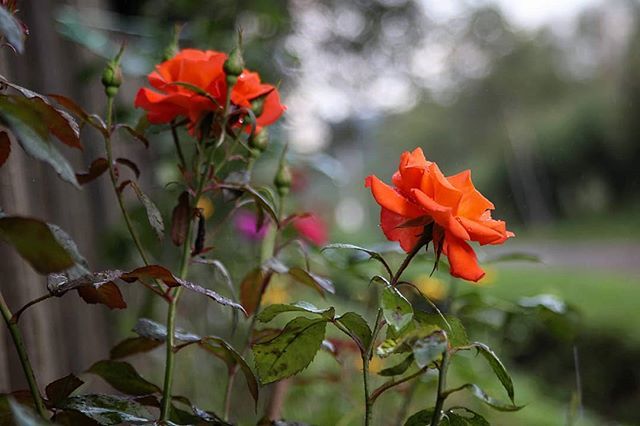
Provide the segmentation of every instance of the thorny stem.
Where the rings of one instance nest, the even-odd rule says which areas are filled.
[[[448,351],[445,350],[442,355],[442,360],[439,367],[439,371],[436,402],[431,423],[431,426],[436,426],[439,424],[441,417],[441,413],[445,399],[446,399],[447,395],[445,391],[446,383],[446,376],[448,367],[449,357]]]
[[[268,229],[262,241],[260,253],[261,259],[261,264],[273,256],[274,252],[277,234],[277,229],[274,224],[270,224]],[[263,281],[263,286],[260,291],[254,313],[249,326],[245,345],[241,353],[244,355],[249,348],[251,343],[251,339],[256,322],[256,315],[260,308],[265,289],[264,286],[270,278],[266,277]],[[231,405],[231,394],[234,382],[238,369],[236,365],[229,373],[225,391],[224,402],[224,419],[228,421]],[[282,205],[283,201],[281,196],[279,214],[282,215]],[[253,163],[248,164],[252,167]]]
[[[107,127],[107,135],[105,138],[105,149],[106,153],[110,178],[114,192],[118,201],[119,207],[126,224],[128,231],[145,266],[148,266],[150,263],[142,244],[138,236],[133,227],[131,219],[124,204],[124,200],[121,192],[118,187],[118,179],[114,165],[111,139],[113,119],[113,97],[107,96],[107,111],[106,115]],[[147,297],[142,308],[143,316],[151,316],[153,301],[150,294],[147,293]],[[149,285],[142,283],[148,288],[157,294],[164,297],[163,293],[157,289]],[[156,280],[156,285],[160,288],[163,286]]]
[[[177,306],[181,293],[181,286],[175,289],[171,298],[167,315],[167,327],[166,358],[163,391],[160,420],[166,422],[169,418],[171,407],[171,391],[173,380],[173,373],[175,361],[175,354],[174,350],[175,340],[175,325]],[[227,112],[229,108],[231,93],[233,86],[228,84],[227,91],[226,102],[222,114],[223,119],[220,136],[216,144],[208,150],[206,158],[204,162],[202,160],[203,149],[198,149],[197,161],[196,164],[197,188],[195,192],[193,203],[193,209],[195,209],[202,195],[206,180],[207,182],[213,160],[215,148],[223,143],[225,138],[225,131],[227,116]],[[191,217],[188,221],[187,230],[180,263],[179,276],[181,279],[185,279],[188,273],[191,255],[191,242],[193,230],[193,221]]]
[[[369,395],[369,360],[368,355],[363,354],[362,358],[363,364],[363,383],[364,387],[365,407],[365,426],[369,426],[371,424],[373,403],[374,401]]]
[[[0,291],[0,310],[9,330],[28,384],[34,403],[38,413],[43,419],[47,420],[48,416],[47,411],[40,393],[38,385],[25,347],[24,342],[16,321],[13,316]]]
[[[368,381],[369,363],[372,357],[376,339],[382,327],[382,309],[379,307],[376,317],[370,345],[363,357],[363,379],[365,398],[365,426],[371,425],[373,403],[379,395],[369,395],[369,385]],[[420,250],[428,241],[430,234],[425,227],[425,231],[412,250],[407,255],[398,269],[391,279],[390,285],[395,287],[400,279],[402,274],[406,269],[414,257],[418,254]]]
[[[118,188],[117,176],[115,171],[112,150],[111,138],[113,115],[113,97],[107,97],[107,135],[105,138],[105,147],[107,158],[109,173],[114,191],[116,195],[120,209],[126,224],[129,233],[133,240],[139,254],[145,265],[149,265],[150,263],[143,248],[142,244],[134,229],[129,215],[125,207],[122,195]]]

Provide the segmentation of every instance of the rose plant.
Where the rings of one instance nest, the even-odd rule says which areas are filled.
[[[49,164],[62,178],[77,188],[107,174],[119,209],[141,262],[135,269],[92,271],[69,235],[56,226],[36,219],[2,212],[0,219],[0,238],[18,252],[38,273],[48,276],[47,294],[15,310],[9,308],[0,294],[0,308],[20,359],[30,390],[3,396],[0,414],[18,422],[74,424],[231,424],[237,416],[231,410],[232,388],[240,372],[255,403],[258,424],[290,424],[257,411],[262,387],[298,374],[308,366],[321,348],[345,345],[327,336],[327,326],[343,333],[362,362],[363,424],[373,424],[375,401],[384,393],[436,371],[438,377],[433,402],[408,418],[405,425],[489,424],[481,415],[466,407],[444,406],[449,395],[466,390],[487,405],[502,411],[516,411],[513,383],[504,365],[486,344],[469,341],[461,321],[443,306],[438,306],[402,275],[432,244],[434,267],[448,266],[451,276],[476,282],[485,275],[469,242],[499,245],[515,235],[506,229],[505,222],[490,218],[494,205],[475,189],[468,170],[446,178],[434,162],[427,161],[421,148],[403,153],[391,187],[372,174],[364,182],[381,208],[380,225],[387,239],[399,242],[406,257],[396,269],[383,252],[346,243],[324,245],[328,231],[317,216],[287,211],[287,199],[293,178],[283,150],[270,186],[255,186],[252,175],[253,167],[270,145],[268,127],[277,122],[286,109],[275,86],[261,82],[260,74],[245,69],[240,42],[230,53],[186,49],[176,52],[148,75],[149,86],[139,89],[134,105],[144,111],[144,118],[138,126],[114,122],[113,104],[123,78],[119,67],[122,50],[106,66],[102,78],[106,96],[106,116],[89,113],[71,99],[57,95],[43,96],[0,77],[0,164],[10,160],[9,153],[19,144],[29,156]],[[77,394],[84,381],[72,374],[46,385],[44,396],[31,366],[19,328],[20,315],[36,304],[75,291],[85,302],[120,310],[127,306],[118,285],[135,283],[166,306],[165,324],[141,317],[133,330],[137,335],[127,338],[112,349],[109,359],[97,361],[86,372],[101,377],[119,394]],[[141,168],[128,158],[114,157],[112,146],[114,133],[122,131],[153,149],[153,143],[144,132],[149,125],[170,134],[175,145],[175,163],[182,178],[168,233],[178,261],[176,273],[153,260],[135,228],[122,194],[130,190],[137,196],[157,236],[162,239],[166,232],[162,213],[137,182]],[[320,308],[308,302],[266,304],[262,297],[278,275],[324,294],[335,292],[334,282],[310,269],[308,260],[302,265],[284,261],[283,249],[294,243],[316,253],[355,251],[379,263],[382,272],[369,278],[379,291],[373,321],[366,321],[367,312],[338,312],[332,305]],[[177,355],[192,345],[222,360],[227,371],[226,388],[214,390],[225,395],[218,413],[197,408],[190,400],[173,392]],[[211,231],[203,205],[204,197],[228,208],[239,231],[260,247],[260,255],[237,286],[221,261],[211,256],[207,238]],[[194,292],[239,313],[246,336],[233,344],[216,335],[201,336],[176,329],[177,308],[184,292]],[[475,350],[487,362],[509,397],[507,402],[495,398],[471,382],[453,388],[447,387],[447,372],[457,353]],[[86,126],[96,129],[104,141],[104,156],[95,159],[85,172],[75,172],[56,147],[58,142],[81,150],[80,128]],[[164,382],[160,386],[145,379],[123,358],[141,355],[164,345]],[[191,265],[196,263],[205,264],[235,290],[228,296],[188,280]],[[370,364],[374,356],[401,361],[377,372],[376,377],[387,380],[373,389]],[[1,28],[7,40],[22,50],[18,22]],[[297,315],[281,327],[264,326],[285,314]],[[408,300],[407,292],[416,292],[428,307],[426,311]],[[234,221],[215,223],[216,227],[234,228]],[[286,232],[296,232],[300,238],[285,239]],[[2,15],[13,19],[6,9],[0,8]]]

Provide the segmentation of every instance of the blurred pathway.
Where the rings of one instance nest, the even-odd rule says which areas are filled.
[[[587,269],[616,271],[640,276],[640,241],[575,241],[553,240],[513,240],[503,246],[492,247],[484,252],[488,255],[490,254],[507,253],[517,251],[538,255],[545,264],[557,266],[577,267]]]

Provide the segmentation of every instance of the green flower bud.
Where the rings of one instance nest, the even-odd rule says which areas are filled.
[[[242,52],[239,46],[233,49],[230,53],[227,59],[224,63],[223,68],[227,76],[239,76],[243,72],[244,68],[244,61],[242,56]]]
[[[106,88],[111,87],[119,88],[122,82],[122,74],[119,65],[113,62],[109,62],[105,68],[103,72],[101,80],[104,87]]]
[[[251,101],[251,108],[256,117],[258,117],[262,114],[264,107],[265,100],[266,96],[263,96],[256,98]]]
[[[274,183],[277,189],[278,193],[281,197],[288,194],[291,186],[292,180],[292,174],[290,169],[288,165],[283,161],[280,166],[274,180]]]
[[[123,45],[115,58],[108,62],[103,71],[101,81],[105,89],[106,95],[111,98],[115,97],[122,82],[122,72],[120,66],[120,60],[125,47]]]
[[[249,147],[261,153],[265,151],[268,145],[269,141],[269,133],[266,128],[262,128],[250,137],[248,143]]]
[[[163,52],[162,61],[166,61],[174,57],[178,53],[179,49],[179,39],[182,28],[182,25],[175,25],[172,39],[170,43],[166,46]]]

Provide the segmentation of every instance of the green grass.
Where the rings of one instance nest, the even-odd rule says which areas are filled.
[[[522,297],[546,293],[556,295],[575,307],[581,314],[584,326],[599,331],[615,332],[640,345],[640,330],[637,326],[640,322],[640,310],[637,305],[640,298],[640,275],[572,268],[552,267],[542,264],[530,266],[497,266],[497,275],[494,283],[486,286],[482,291],[493,296],[515,301]]]

